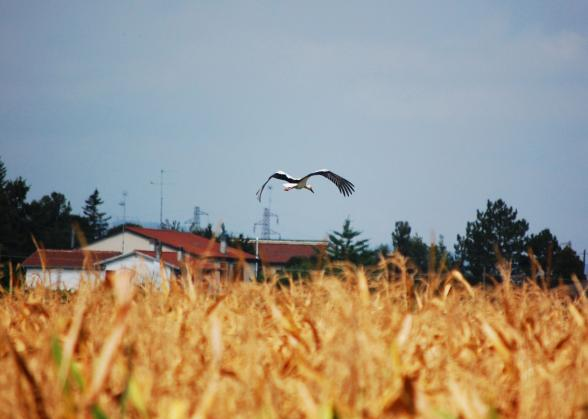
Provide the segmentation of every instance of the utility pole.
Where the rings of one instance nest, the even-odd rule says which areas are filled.
[[[159,183],[157,183],[153,181],[149,182],[153,185],[159,185],[160,187],[160,229],[163,225],[163,184],[164,186],[163,179],[164,169],[160,169],[160,178]]]
[[[255,267],[255,279],[257,280],[259,277],[259,267],[260,263],[259,254],[259,237],[256,237],[255,248],[255,256],[256,260]]]
[[[123,194],[123,198],[121,202],[119,202],[119,205],[123,207],[123,213],[122,234],[122,251],[121,251],[124,255],[124,246],[125,234],[126,214],[126,202],[128,194],[128,192],[127,191],[123,191],[122,196]]]

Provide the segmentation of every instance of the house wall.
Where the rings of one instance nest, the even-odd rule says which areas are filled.
[[[133,255],[126,258],[113,261],[104,265],[105,270],[110,271],[116,271],[122,269],[126,269],[134,271],[137,275],[136,279],[141,282],[152,280],[157,285],[161,285],[162,280],[160,270],[160,264],[156,261],[136,255]],[[174,271],[168,266],[164,267],[166,277],[169,279]]]
[[[104,272],[97,272],[94,274],[90,274],[86,271],[78,269],[72,269],[54,268],[45,270],[45,272],[40,268],[27,268],[25,280],[27,286],[33,286],[38,283],[45,281],[45,285],[50,288],[65,289],[74,289],[78,288],[80,280],[82,276],[86,279],[97,279],[102,280],[104,277]]]
[[[247,282],[255,281],[255,263],[244,263],[243,270],[243,280]],[[229,278],[233,278],[239,271],[240,266],[239,263],[231,263],[229,266]]]
[[[244,276],[244,280],[247,281],[254,281],[256,280],[255,276],[255,272],[256,266],[255,268],[255,263],[245,263]]]
[[[138,281],[153,280],[157,286],[161,284],[161,276],[159,263],[155,261],[135,255],[124,259],[111,262],[105,265],[105,270],[90,274],[86,271],[79,269],[70,269],[56,268],[48,269],[43,272],[41,268],[27,268],[25,280],[27,286],[33,286],[42,281],[46,281],[45,285],[51,288],[62,289],[77,289],[81,278],[92,280],[104,280],[106,270],[111,271],[116,271],[120,269],[129,269],[136,272]],[[255,281],[255,264],[246,262],[244,270],[244,277],[245,281]],[[228,273],[226,270],[224,274],[232,276],[236,269],[236,265],[229,264]],[[173,271],[169,266],[164,267],[166,277],[171,278]],[[213,274],[215,280],[226,280],[228,277],[222,277],[218,271]],[[218,262],[214,264],[219,266]]]
[[[159,275],[159,263],[145,259],[138,256],[131,258],[127,258],[113,262],[112,268],[110,264],[105,268],[108,270],[114,270],[122,268],[134,268],[134,266],[147,265],[151,264],[153,265],[150,269],[148,266],[141,270],[140,275],[147,277],[157,276],[161,282]],[[124,232],[125,243],[124,247],[125,253],[129,253],[135,250],[154,250],[154,245],[150,240],[130,232]],[[114,236],[100,240],[85,247],[86,250],[122,251],[122,242],[123,234],[122,232]],[[244,279],[248,281],[255,280],[255,263],[246,263],[244,271]],[[161,251],[176,251],[176,249],[163,245]],[[218,264],[219,260],[211,260],[211,262]],[[168,277],[170,272],[165,272]],[[119,263],[124,264],[119,267]]]
[[[214,273],[207,273],[208,277],[218,281],[224,281],[243,280],[247,282],[255,281],[255,263],[245,263],[243,267],[242,277],[241,278],[240,263],[222,261],[214,259],[209,259],[208,262],[214,265],[215,269]]]
[[[130,232],[124,232],[124,253],[128,253],[137,250],[146,250],[150,251],[154,250],[154,243],[148,239]],[[89,250],[108,251],[122,251],[123,239],[123,234],[122,232],[118,234],[95,242],[83,248]],[[162,251],[176,251],[172,248],[164,245],[162,247]]]

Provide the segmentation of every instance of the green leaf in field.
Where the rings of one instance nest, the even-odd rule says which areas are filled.
[[[135,407],[142,417],[146,417],[147,413],[145,404],[143,396],[139,387],[134,377],[131,375],[128,381],[127,386],[124,392],[120,402],[121,406],[121,411],[123,414],[125,413],[127,400]]]
[[[57,337],[53,336],[51,339],[51,350],[52,356],[57,367],[60,368],[63,360],[63,349],[60,341]],[[83,390],[84,388],[84,381],[81,372],[79,364],[74,361],[71,363],[70,372],[71,375],[80,389]],[[69,377],[65,384],[67,390],[69,387]]]
[[[94,419],[108,419],[108,417],[104,411],[96,404],[93,404],[91,408],[91,414]]]
[[[444,410],[435,409],[434,412],[434,414],[438,417],[442,419],[457,419],[457,416],[454,415],[450,413],[443,411]]]
[[[84,382],[83,377],[81,373],[79,364],[75,361],[71,363],[71,374],[73,377],[80,390],[83,390],[85,386],[84,387]]]
[[[51,351],[54,361],[58,367],[61,365],[63,354],[61,343],[57,337],[56,336],[52,336],[51,341]]]
[[[143,396],[139,387],[138,386],[136,381],[132,375],[128,385],[129,399],[135,408],[144,416],[146,416],[146,408]]]

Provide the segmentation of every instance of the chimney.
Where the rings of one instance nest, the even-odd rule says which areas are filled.
[[[183,261],[184,259],[184,249],[185,248],[181,247],[178,249],[177,256],[177,260],[179,261]]]
[[[225,237],[222,237],[220,243],[220,247],[219,249],[221,254],[226,254],[227,246],[227,242]]]

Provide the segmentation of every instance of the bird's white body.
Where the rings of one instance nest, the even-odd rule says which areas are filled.
[[[269,177],[256,194],[259,201],[261,201],[261,195],[266,184],[273,178],[286,181],[283,185],[285,191],[289,191],[293,189],[306,189],[314,193],[313,186],[307,183],[309,178],[313,176],[318,175],[325,177],[336,185],[341,193],[345,196],[349,196],[354,190],[354,185],[347,180],[327,169],[323,169],[313,172],[301,178],[293,177],[282,171],[278,171]]]
[[[288,191],[292,189],[307,189],[312,191],[312,186],[307,184],[307,182],[308,178],[303,178],[300,182],[296,183],[283,183],[284,191]]]

